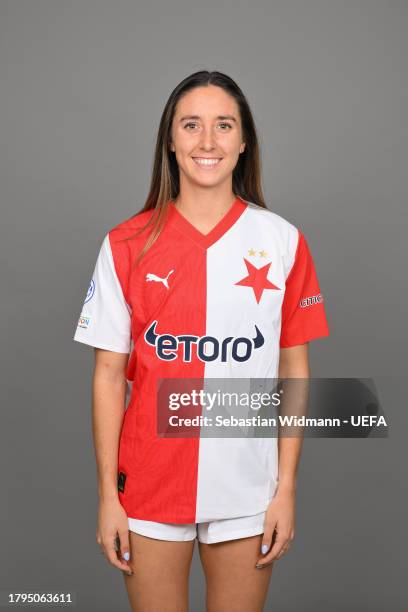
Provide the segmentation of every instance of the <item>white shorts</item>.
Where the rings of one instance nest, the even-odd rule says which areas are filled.
[[[262,534],[264,530],[265,511],[258,514],[250,516],[199,523],[179,524],[154,522],[132,518],[128,517],[129,530],[155,539],[174,541],[190,541],[196,538],[200,542],[208,544],[237,539]]]

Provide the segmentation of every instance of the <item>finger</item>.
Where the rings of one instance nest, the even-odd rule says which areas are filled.
[[[262,555],[266,555],[270,548],[272,544],[274,531],[276,527],[276,521],[269,521],[265,522],[263,535],[261,543],[261,551]]]
[[[132,575],[132,572],[130,568],[126,562],[120,560],[117,555],[116,552],[111,550],[109,554],[107,556],[109,562],[115,567],[123,571],[128,574]]]
[[[276,557],[277,559],[284,555],[290,548],[290,541],[288,541],[282,548],[280,552],[278,553]]]
[[[275,559],[272,558],[271,552],[268,552],[270,553],[258,560],[255,566],[257,569],[261,569],[264,567],[271,565],[274,561]]]
[[[267,555],[257,562],[256,567],[260,568],[276,560],[276,555],[280,552],[286,541],[286,538],[280,537],[278,535],[275,542],[270,551]]]
[[[274,560],[270,562],[258,563],[255,566],[256,569],[262,569],[269,566],[273,565],[274,561]]]
[[[272,548],[269,554],[265,557],[259,559],[255,567],[260,569],[264,567],[269,565],[283,556],[290,549],[290,545],[294,538],[294,530],[292,529],[289,536],[286,541],[281,548],[281,550],[275,555],[275,547]],[[273,541],[272,539],[273,543],[277,534],[275,531]]]
[[[129,573],[130,569],[127,563],[119,559],[117,553],[115,549],[115,540],[110,540],[109,543],[105,543],[104,548],[105,555],[109,562],[115,567]]]
[[[276,559],[279,554],[282,550],[282,548],[288,544],[289,540],[289,538],[285,536],[283,534],[279,536],[278,536],[276,541],[270,552],[270,555],[272,559]]]
[[[280,553],[276,556],[276,560],[279,560],[281,558],[288,552],[289,548],[290,547],[283,547]]]
[[[122,529],[124,530],[119,531],[119,552],[123,560],[124,559],[127,563],[130,559],[130,552],[129,533],[127,529]]]
[[[290,548],[292,542],[294,538],[294,531],[292,530],[290,535],[286,543],[283,547],[281,551],[276,555],[276,559],[278,559],[280,558],[287,553]]]

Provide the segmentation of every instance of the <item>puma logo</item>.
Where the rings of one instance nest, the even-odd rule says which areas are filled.
[[[169,288],[168,279],[170,275],[170,274],[174,272],[174,270],[171,270],[167,275],[166,277],[162,278],[152,273],[147,273],[146,277],[146,281],[150,281],[161,282],[168,290]]]

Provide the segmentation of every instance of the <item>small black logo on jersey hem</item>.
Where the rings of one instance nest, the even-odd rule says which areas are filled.
[[[118,490],[123,493],[124,491],[125,484],[126,478],[126,474],[122,472],[119,472],[118,479]]]

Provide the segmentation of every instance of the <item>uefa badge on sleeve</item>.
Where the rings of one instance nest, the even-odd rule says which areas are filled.
[[[78,320],[78,327],[82,328],[83,329],[87,329],[89,326],[91,319],[92,318],[88,315],[81,313]]]

